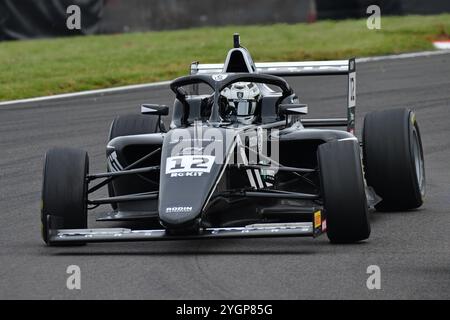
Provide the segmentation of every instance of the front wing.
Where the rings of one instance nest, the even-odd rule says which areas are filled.
[[[121,228],[75,229],[49,229],[49,244],[61,244],[73,242],[112,242],[147,241],[181,240],[208,239],[233,238],[248,238],[271,237],[315,237],[319,235],[324,231],[324,221],[320,223],[317,220],[313,222],[282,223],[264,224],[255,224],[242,227],[220,228],[208,228],[202,229],[198,234],[180,235],[172,235],[167,233],[165,229],[155,230],[136,230]]]

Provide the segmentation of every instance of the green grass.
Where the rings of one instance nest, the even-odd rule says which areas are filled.
[[[450,33],[450,14],[429,16],[382,17],[382,30],[367,30],[366,20],[324,21],[312,24],[279,24],[267,26],[234,26],[215,28],[202,28],[186,30],[62,38],[55,39],[5,42],[0,43],[0,101],[39,96],[171,79],[175,77],[187,74],[190,63],[194,60],[205,62],[222,62],[232,43],[232,34],[238,31],[241,35],[241,41],[251,52],[255,61],[290,61],[324,59],[334,59],[398,53],[433,49],[430,39],[447,38]]]

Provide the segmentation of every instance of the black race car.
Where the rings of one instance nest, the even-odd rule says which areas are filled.
[[[407,109],[394,109],[370,113],[365,116],[361,143],[355,136],[355,60],[302,62],[254,63],[248,51],[240,45],[239,36],[234,35],[234,48],[230,50],[224,64],[191,64],[191,75],[176,79],[169,85],[175,95],[170,129],[166,130],[162,117],[170,114],[167,106],[149,104],[141,106],[141,113],[117,117],[112,123],[106,152],[108,169],[105,173],[90,173],[88,156],[85,151],[65,147],[50,149],[45,156],[41,215],[43,240],[49,245],[79,245],[90,242],[224,238],[257,237],[316,236],[326,232],[331,242],[342,243],[362,241],[370,236],[368,208],[374,207],[378,210],[404,210],[421,207],[425,191],[424,161],[419,129],[413,112]],[[283,76],[314,76],[318,75],[345,75],[348,80],[347,118],[306,119],[307,106],[301,103]],[[98,216],[99,221],[141,221],[139,229],[119,228],[87,229],[87,214],[89,210],[105,204],[112,206],[112,211]],[[108,188],[109,198],[92,197],[93,193],[103,187]],[[333,129],[346,126],[346,131]]]

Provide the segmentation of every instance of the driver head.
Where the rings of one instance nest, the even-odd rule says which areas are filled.
[[[227,100],[227,106],[224,117],[228,117],[232,115],[235,115],[238,122],[244,124],[250,124],[254,122],[256,118],[256,113],[257,104],[260,98],[261,93],[257,85],[253,83],[249,82],[237,82],[226,88],[221,93]]]

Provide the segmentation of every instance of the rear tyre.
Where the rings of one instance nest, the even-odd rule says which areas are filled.
[[[49,241],[48,236],[48,216],[50,215],[58,221],[58,228],[63,229],[87,229],[87,178],[89,162],[87,152],[81,150],[70,148],[52,148],[46,154],[44,162],[43,181],[41,209],[42,237],[45,243],[52,245]],[[81,245],[86,244],[81,242],[69,243],[69,245]]]
[[[110,128],[109,136],[108,141],[120,136],[125,136],[143,134],[148,134],[160,132],[160,127],[158,123],[158,117],[146,115],[136,114],[129,114],[125,115],[117,116],[113,121]],[[108,187],[108,192],[110,197],[114,197],[115,195],[113,184],[109,182]],[[115,211],[117,208],[117,203],[110,204]],[[164,129],[163,123],[161,126]],[[107,170],[109,173],[109,168]]]
[[[323,198],[327,229],[327,235],[331,243],[349,243],[356,242],[367,239],[370,234],[370,226],[368,218],[368,211],[363,178],[360,154],[360,149],[357,141],[349,140],[345,141],[334,141],[322,144],[318,149],[318,158],[320,174],[321,190]]]
[[[419,128],[414,113],[410,110],[402,108],[378,111],[367,114],[364,119],[363,140],[363,156],[366,181],[383,200],[375,206],[377,210],[386,211],[411,209],[421,207],[425,193],[425,174],[423,152]]]
[[[109,137],[109,141],[117,137],[121,136],[125,136],[143,134],[147,134],[161,132],[158,123],[158,117],[149,115],[133,114],[127,114],[125,115],[117,116],[113,121],[110,128]]]

